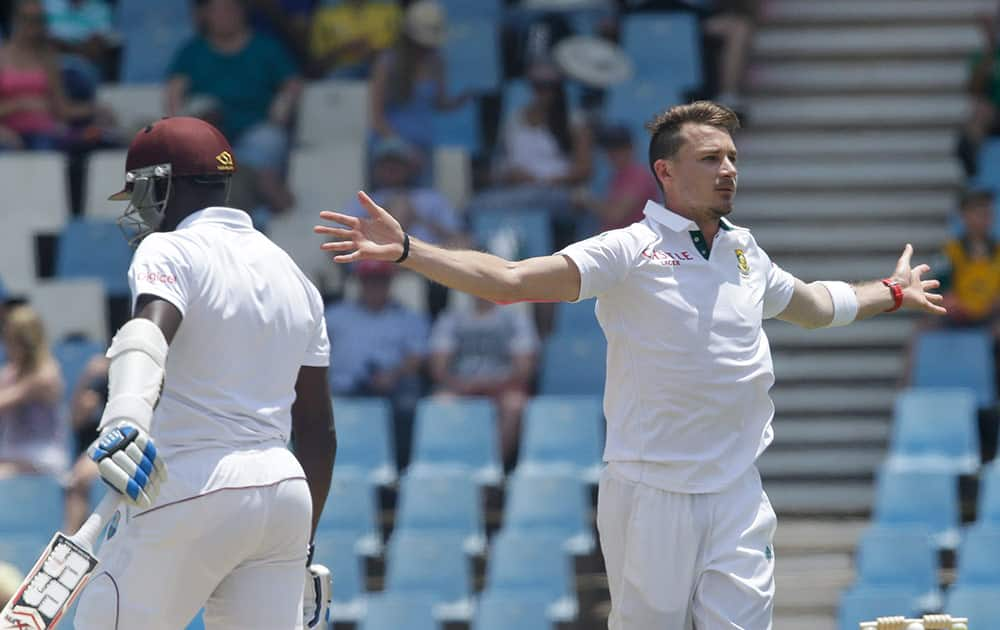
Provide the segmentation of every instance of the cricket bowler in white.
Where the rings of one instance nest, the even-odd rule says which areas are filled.
[[[134,316],[116,334],[107,353],[110,360],[108,401],[100,425],[101,435],[89,451],[105,481],[122,495],[122,506],[109,524],[95,573],[81,596],[74,624],[77,630],[181,630],[203,606],[209,630],[281,630],[325,626],[317,599],[320,568],[308,566],[313,531],[329,489],[336,439],[327,380],[329,346],[320,294],[287,254],[254,228],[248,213],[225,206],[236,160],[225,137],[210,124],[191,117],[164,118],[138,132],[127,153],[124,190],[111,198],[131,200],[123,219],[139,240],[129,272]]]
[[[317,226],[316,231],[336,239],[322,245],[339,263],[367,259],[393,260],[446,286],[499,302],[596,300],[596,315],[608,342],[604,409],[607,420],[606,463],[599,486],[597,523],[607,570],[612,604],[609,620],[610,630],[766,630],[772,626],[775,517],[754,462],[772,440],[773,405],[768,393],[774,381],[770,350],[761,322],[773,316],[808,328],[842,325],[901,307],[942,314],[935,280],[921,280],[927,265],[910,266],[912,248],[907,244],[891,276],[883,280],[850,285],[841,281],[803,283],[773,263],[748,230],[728,221],[737,187],[737,151],[731,135],[739,124],[733,111],[706,101],[671,108],[650,122],[649,163],[663,193],[665,205],[649,201],[642,221],[574,244],[553,255],[513,262],[480,252],[441,249],[406,235],[394,218],[359,192],[370,217],[362,219],[327,211],[319,216],[345,227]]]

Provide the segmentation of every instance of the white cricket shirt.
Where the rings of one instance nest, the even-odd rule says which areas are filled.
[[[211,206],[189,216],[172,232],[150,234],[138,246],[128,273],[134,302],[142,293],[157,296],[175,305],[184,318],[169,348],[162,394],[154,413],[151,433],[168,466],[168,482],[162,487],[160,503],[221,488],[264,485],[304,474],[297,460],[286,448],[291,432],[291,406],[295,398],[294,389],[300,366],[328,366],[329,349],[322,300],[317,289],[284,251],[257,231],[245,211]]]
[[[672,492],[699,493],[720,491],[742,475],[772,440],[771,420],[774,408],[768,392],[774,381],[770,350],[761,320],[778,315],[787,305],[794,289],[794,277],[773,264],[748,231],[723,220],[709,253],[695,223],[651,201],[645,206],[643,221],[578,242],[559,252],[574,261],[581,274],[580,300],[597,297],[596,315],[608,341],[604,407],[608,425],[604,459],[634,479]]]

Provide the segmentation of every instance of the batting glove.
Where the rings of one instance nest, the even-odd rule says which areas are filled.
[[[323,629],[327,628],[329,609],[331,598],[331,575],[329,569],[323,565],[311,563],[314,545],[310,544],[307,562],[305,584],[303,599],[303,624],[306,629],[318,628]]]
[[[105,429],[88,450],[91,459],[97,463],[100,474],[105,482],[125,497],[132,504],[142,509],[150,508],[157,497],[160,485],[166,478],[166,466],[158,454],[152,439],[146,431],[134,423],[124,421]]]

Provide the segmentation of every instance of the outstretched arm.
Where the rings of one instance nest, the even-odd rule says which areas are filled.
[[[795,289],[787,307],[778,315],[779,319],[807,328],[817,328],[832,325],[835,313],[834,297],[824,282],[805,283],[797,279]],[[902,302],[900,308],[944,315],[946,311],[942,306],[943,296],[929,292],[941,286],[937,279],[924,280],[920,277],[931,270],[925,263],[911,268],[912,246],[907,244],[890,279],[898,283],[902,293]],[[857,311],[854,321],[864,319],[891,310],[895,305],[892,290],[879,280],[850,285],[857,303]]]
[[[401,265],[445,286],[489,300],[504,303],[520,301],[573,301],[579,297],[581,277],[576,265],[567,257],[556,255],[533,258],[520,261],[509,261],[493,255],[471,250],[454,250],[435,246],[409,236],[409,251]],[[368,218],[358,218],[335,212],[320,212],[321,219],[341,224],[345,227],[315,226],[314,232],[337,239],[321,245],[324,250],[337,253],[332,260],[339,263],[348,263],[366,259],[396,261],[403,255],[406,236],[399,223],[386,211],[375,203],[362,191],[357,195],[368,214]]]

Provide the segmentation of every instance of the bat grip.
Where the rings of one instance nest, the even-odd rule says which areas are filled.
[[[105,525],[120,503],[120,496],[117,492],[109,490],[100,502],[95,510],[88,518],[72,538],[77,543],[92,551],[94,545]]]

